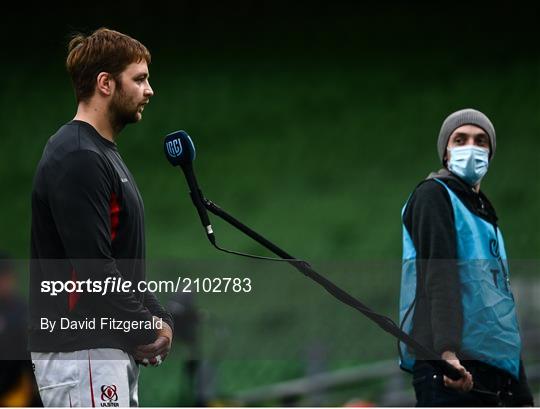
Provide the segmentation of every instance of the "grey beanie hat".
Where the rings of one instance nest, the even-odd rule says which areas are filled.
[[[496,133],[493,125],[487,116],[481,112],[473,109],[462,109],[451,114],[445,119],[440,130],[437,144],[438,152],[441,162],[445,162],[443,160],[450,136],[456,129],[464,125],[474,125],[483,129],[489,136],[491,148],[489,158],[492,159],[495,153],[496,147]]]

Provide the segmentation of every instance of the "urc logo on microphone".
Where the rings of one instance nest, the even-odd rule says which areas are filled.
[[[178,157],[181,155],[182,151],[182,146],[181,142],[179,138],[169,141],[166,142],[167,151],[169,155],[170,156],[174,158]]]

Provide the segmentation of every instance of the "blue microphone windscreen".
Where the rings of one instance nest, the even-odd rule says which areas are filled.
[[[190,162],[195,159],[196,153],[194,145],[189,135],[184,130],[180,130],[171,133],[166,136],[164,143],[164,152],[169,162],[174,166],[182,165]]]

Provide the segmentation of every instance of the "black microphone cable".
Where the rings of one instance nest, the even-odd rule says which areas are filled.
[[[173,166],[180,166],[183,171],[190,190],[190,195],[193,203],[197,210],[202,224],[205,228],[209,241],[219,250],[228,253],[258,259],[288,262],[303,274],[319,284],[340,301],[359,311],[376,323],[385,331],[400,339],[405,343],[412,346],[420,354],[429,358],[433,365],[440,368],[453,379],[459,379],[461,376],[457,370],[446,362],[440,362],[438,356],[432,351],[426,348],[400,329],[394,321],[386,316],[375,312],[355,298],[318,273],[306,262],[295,258],[250,228],[233,217],[216,205],[204,197],[197,183],[192,164],[196,154],[194,145],[188,134],[184,131],[176,131],[166,136],[164,146],[166,158]],[[225,249],[216,244],[214,233],[209,221],[207,210],[221,218],[244,233],[275,254],[281,259],[258,256]]]
[[[204,196],[199,188],[198,190],[201,202],[207,210],[229,223],[269,250],[282,258],[263,257],[226,249],[218,245],[216,240],[210,242],[215,248],[226,253],[250,258],[273,261],[286,261],[307,277],[318,283],[329,293],[343,303],[362,313],[376,323],[380,328],[394,336],[398,341],[398,351],[401,359],[402,355],[400,341],[414,349],[417,354],[426,357],[426,361],[452,379],[457,380],[461,378],[461,374],[454,367],[418,342],[403,330],[403,327],[387,316],[376,312],[342,289],[325,277],[315,271],[307,261],[297,259],[292,256],[232,216]],[[476,381],[471,392],[481,395],[490,400],[497,406],[500,402],[500,398],[496,393],[492,392]],[[416,302],[416,298],[407,312],[408,317]]]
[[[192,167],[192,162],[195,156],[195,148],[188,134],[184,131],[177,131],[166,136],[165,143],[165,154],[170,163],[174,166],[181,166],[188,184],[192,201],[196,208],[209,240],[214,247],[223,252],[249,258],[273,261],[284,261],[289,263],[306,276],[318,283],[337,299],[362,313],[384,330],[415,350],[415,352],[432,365],[440,370],[451,379],[456,380],[460,379],[461,375],[457,369],[441,358],[433,351],[425,347],[400,328],[392,319],[373,310],[317,272],[304,260],[296,259],[274,244],[230,215],[219,207],[204,197],[198,186]],[[247,235],[281,258],[276,258],[259,256],[226,249],[217,244],[206,210],[218,216]],[[490,397],[499,398],[496,394],[490,392],[477,383],[473,391]]]

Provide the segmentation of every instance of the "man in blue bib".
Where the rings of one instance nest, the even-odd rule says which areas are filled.
[[[412,372],[418,406],[493,406],[494,398],[508,406],[533,406],[533,401],[521,359],[521,341],[514,300],[509,281],[509,267],[502,234],[499,228],[495,210],[487,198],[480,190],[480,184],[487,171],[496,149],[496,133],[491,121],[481,112],[471,109],[465,109],[453,113],[443,122],[438,139],[438,153],[444,168],[433,174],[417,186],[403,209],[403,256],[400,303],[400,321],[402,328],[425,346],[434,350],[463,374],[461,380],[453,381],[445,377],[404,345],[400,345],[400,364],[403,369]]]

